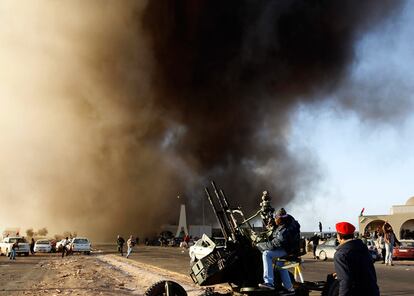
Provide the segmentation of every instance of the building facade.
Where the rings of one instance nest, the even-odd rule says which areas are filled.
[[[359,216],[359,225],[360,233],[370,233],[374,232],[377,228],[382,226],[386,221],[392,226],[396,235],[398,239],[414,239],[414,196],[407,200],[406,205],[395,205],[391,207],[390,214],[386,215],[366,215]]]

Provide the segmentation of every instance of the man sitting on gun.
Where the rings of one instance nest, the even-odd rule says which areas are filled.
[[[259,243],[257,246],[262,252],[263,268],[264,270],[263,275],[264,283],[259,285],[259,287],[269,289],[274,289],[274,275],[272,261],[274,258],[278,258],[298,253],[300,237],[300,224],[291,216],[286,213],[285,209],[281,208],[276,214],[273,225],[269,225],[269,227],[273,227],[273,231],[268,242]],[[288,271],[285,269],[279,269],[280,275],[285,290],[279,295],[294,295],[295,293]],[[282,266],[284,262],[277,262],[278,266]]]

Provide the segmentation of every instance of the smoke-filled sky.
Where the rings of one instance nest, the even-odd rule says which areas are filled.
[[[148,235],[157,230],[161,224],[176,222],[178,215],[177,194],[186,196],[191,220],[196,223],[204,187],[209,179],[216,179],[234,202],[253,212],[263,189],[271,190],[275,206],[288,205],[306,230],[313,217],[332,223],[333,217],[340,217],[340,211],[330,202],[332,215],[317,206],[318,202],[332,200],[341,194],[351,206],[354,195],[338,187],[337,174],[353,155],[346,147],[351,147],[360,154],[384,132],[395,143],[397,130],[409,139],[413,81],[411,71],[413,48],[410,39],[413,20],[405,3],[401,1],[260,1],[122,1],[43,1],[29,3],[2,1],[0,5],[0,164],[0,227],[47,227],[50,233],[71,230],[101,240],[110,239],[118,233]],[[388,192],[369,182],[379,172],[373,161],[364,174],[352,176],[368,186],[360,194],[375,203],[378,197],[370,197],[370,192]],[[404,159],[397,143],[392,152]],[[380,156],[385,147],[374,147]],[[358,187],[347,179],[350,189]],[[366,137],[355,136],[361,129]]]

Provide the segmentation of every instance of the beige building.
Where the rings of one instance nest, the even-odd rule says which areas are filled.
[[[359,227],[360,233],[373,232],[378,228],[376,227],[381,227],[386,220],[392,226],[396,235],[398,239],[414,239],[414,196],[407,200],[406,205],[396,205],[392,206],[391,210],[389,215],[373,215],[363,216],[365,215],[359,217]]]

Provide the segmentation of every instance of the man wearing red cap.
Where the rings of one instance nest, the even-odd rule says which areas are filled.
[[[336,224],[337,238],[340,243],[334,256],[334,262],[337,278],[339,282],[339,296],[356,296],[360,295],[369,296],[379,296],[379,287],[378,289],[376,274],[372,259],[367,247],[360,239],[354,239],[354,235],[355,227],[351,224],[347,222],[340,222]]]

